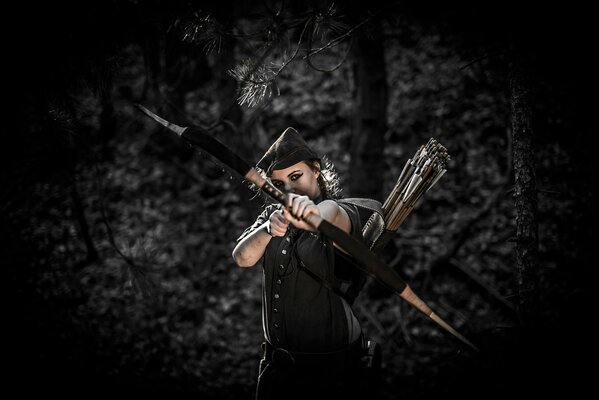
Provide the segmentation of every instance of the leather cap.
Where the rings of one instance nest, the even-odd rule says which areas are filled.
[[[269,177],[274,169],[285,169],[301,161],[310,160],[316,160],[321,162],[320,157],[309,147],[305,141],[294,128],[288,127],[270,147],[258,162],[256,166],[267,172],[266,173]]]

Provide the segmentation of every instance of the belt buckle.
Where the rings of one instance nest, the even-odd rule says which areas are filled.
[[[295,360],[291,354],[286,350],[282,348],[277,348],[273,351],[271,356],[274,364],[284,370],[289,371],[293,370],[295,367]]]

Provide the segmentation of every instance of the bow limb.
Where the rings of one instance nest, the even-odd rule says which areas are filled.
[[[305,221],[328,237],[349,254],[357,260],[356,266],[377,280],[434,321],[439,325],[473,349],[478,351],[478,348],[443,320],[430,309],[423,300],[418,297],[401,277],[392,269],[388,266],[363,243],[340,229],[318,215],[310,214]],[[260,175],[256,169],[219,141],[197,128],[183,127],[169,122],[153,113],[141,105],[136,105],[142,112],[157,122],[178,134],[186,142],[208,153],[225,165],[259,188],[275,200],[283,205],[287,205],[287,196]]]

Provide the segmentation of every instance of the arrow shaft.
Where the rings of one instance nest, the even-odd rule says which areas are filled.
[[[356,266],[361,269],[384,285],[392,290],[406,301],[429,317],[435,315],[434,321],[471,347],[477,349],[473,345],[437,316],[432,311],[409,287],[405,281],[392,269],[388,266],[363,243],[317,215],[311,214],[304,220],[312,226],[321,232],[357,260]],[[153,113],[141,105],[137,105],[138,109],[158,123],[175,132],[188,143],[208,153],[258,187],[267,194],[280,203],[287,207],[287,196],[259,174],[257,170],[223,144],[214,138],[195,128],[181,127],[171,123]]]

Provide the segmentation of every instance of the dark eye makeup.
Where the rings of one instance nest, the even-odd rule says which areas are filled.
[[[280,188],[284,187],[284,185],[282,181],[278,180],[273,180],[272,183],[275,187]],[[292,181],[296,181],[301,178],[303,174],[293,174],[295,175],[291,175],[290,180]]]

